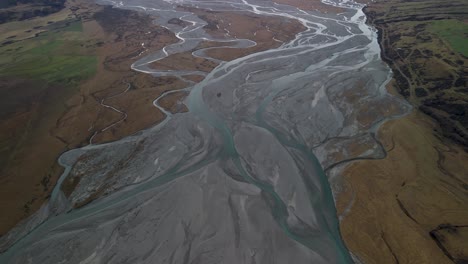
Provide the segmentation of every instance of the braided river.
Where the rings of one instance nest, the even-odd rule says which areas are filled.
[[[89,146],[65,152],[58,160],[65,170],[46,205],[0,240],[0,263],[257,263],[353,263],[353,258],[341,239],[333,194],[339,191],[340,169],[352,160],[384,158],[386,154],[376,136],[377,128],[387,120],[400,117],[410,110],[410,106],[400,99],[389,94],[385,88],[391,77],[391,71],[381,59],[376,30],[366,25],[362,5],[350,1],[328,0],[324,4],[343,7],[343,13],[336,14],[305,10],[264,0],[191,1],[125,0],[103,3],[156,15],[155,23],[172,31],[180,41],[152,54],[145,54],[131,66],[135,70],[156,76],[175,76],[192,84],[183,90],[190,92],[185,102],[189,112],[173,114],[160,107],[157,98],[152,103],[168,116],[162,123],[116,142]],[[225,42],[228,48],[245,48],[257,45],[253,40],[230,38],[215,39],[202,29],[207,23],[196,15],[177,6],[194,7],[215,11],[245,12],[297,20],[307,28],[291,41],[274,48],[226,62],[208,56],[205,49],[195,51],[192,55],[219,62],[219,66],[209,73],[194,71],[159,71],[148,66],[172,54],[193,50],[203,41]],[[86,175],[67,199],[59,187],[70,173]],[[104,196],[78,209],[73,209],[71,205],[87,198],[100,186],[107,185]],[[204,75],[203,81],[195,83],[185,79],[186,75]],[[168,23],[174,17],[186,22],[185,27]]]

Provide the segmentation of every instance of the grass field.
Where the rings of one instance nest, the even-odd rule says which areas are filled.
[[[454,19],[449,20],[441,20],[433,21],[431,25],[431,31],[435,33],[443,39],[448,42],[455,51],[459,52],[468,58],[468,24],[458,20]]]
[[[71,23],[70,23],[68,27],[65,29],[68,31],[83,32],[82,22],[80,21],[75,21]]]
[[[63,27],[51,29],[35,38],[22,41],[0,48],[3,57],[0,63],[0,77],[13,77],[44,80],[49,83],[56,83],[74,85],[79,81],[93,75],[96,70],[97,59],[92,53],[89,48],[83,48],[82,38],[82,23],[79,21],[72,21]]]

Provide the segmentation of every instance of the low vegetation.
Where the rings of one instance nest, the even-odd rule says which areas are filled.
[[[461,21],[456,19],[449,19],[445,20],[439,20],[431,22],[430,30],[449,43],[454,50],[462,54],[466,57],[468,57],[468,22]]]
[[[51,29],[30,40],[23,41],[2,47],[3,51],[2,63],[0,66],[0,77],[15,77],[42,80],[48,83],[56,83],[68,86],[75,85],[81,80],[90,76],[96,71],[96,58],[92,53],[92,49],[85,47],[86,43],[83,41],[81,21],[66,22],[67,25],[62,28],[51,27]]]

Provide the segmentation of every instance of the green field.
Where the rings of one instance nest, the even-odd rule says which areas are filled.
[[[63,82],[72,83],[91,76],[95,71],[96,58],[91,56],[57,56],[28,55],[19,59],[10,67],[2,72],[2,75],[19,76],[34,79],[41,79],[51,83]]]
[[[468,58],[468,23],[463,22],[455,19],[451,19],[449,20],[440,20],[432,22],[431,27],[431,31],[435,33],[443,39],[448,42],[455,51],[459,52]]]
[[[82,23],[79,21],[73,21],[63,27],[57,28],[53,28],[35,38],[11,44],[1,48],[0,52],[3,58],[0,61],[0,77],[14,77],[43,80],[49,83],[75,84],[79,81],[92,76],[96,70],[97,59],[89,49],[83,48]]]
[[[66,29],[68,31],[81,32],[83,31],[82,22],[80,21],[75,21],[71,23],[70,24]]]

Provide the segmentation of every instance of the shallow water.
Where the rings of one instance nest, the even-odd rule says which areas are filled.
[[[329,178],[323,171],[349,160],[382,157],[385,153],[373,135],[383,121],[406,113],[409,106],[386,93],[385,86],[390,77],[390,70],[381,60],[375,32],[365,24],[365,18],[358,4],[346,1],[341,3],[328,0],[327,4],[347,6],[349,11],[337,15],[306,11],[266,1],[128,1],[112,2],[116,6],[157,14],[156,22],[174,32],[181,41],[134,62],[133,69],[157,76],[179,76],[203,73],[184,71],[154,71],[148,64],[174,53],[191,50],[203,40],[213,39],[202,30],[205,22],[189,12],[175,11],[174,6],[181,4],[214,10],[246,11],[264,15],[274,15],[298,20],[308,29],[280,47],[220,64],[199,83],[189,88],[190,94],[187,99],[188,113],[171,115],[160,125],[113,143],[89,146],[68,152],[61,156],[60,163],[67,168],[52,195],[51,201],[30,219],[2,238],[2,248],[12,247],[0,256],[0,263],[269,263],[351,263],[351,258],[339,235],[338,222]],[[86,175],[68,200],[61,194],[60,185],[70,172]],[[102,184],[107,184],[106,196],[80,209],[70,210],[70,204],[83,200]],[[250,40],[224,39],[232,47],[248,47],[256,44]],[[166,23],[175,16],[192,24],[185,28]],[[351,151],[353,144],[368,145],[365,150]],[[197,51],[196,56],[207,56],[203,51]]]

